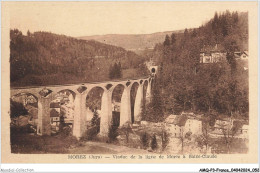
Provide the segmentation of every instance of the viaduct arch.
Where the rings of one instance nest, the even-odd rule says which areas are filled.
[[[73,135],[78,138],[82,136],[85,131],[87,130],[86,125],[86,117],[90,115],[88,115],[86,109],[86,99],[88,95],[91,90],[97,87],[103,89],[103,93],[101,98],[100,123],[100,135],[104,136],[108,136],[108,130],[111,122],[112,114],[112,94],[115,88],[120,85],[124,88],[121,98],[120,111],[120,126],[127,122],[127,121],[132,122],[131,109],[131,94],[130,94],[132,86],[138,84],[137,92],[136,92],[134,104],[134,121],[141,121],[141,110],[145,100],[146,103],[150,101],[151,95],[151,91],[153,76],[150,76],[139,79],[133,79],[118,81],[99,82],[93,83],[85,83],[77,84],[44,86],[34,87],[15,88],[11,88],[11,98],[21,93],[28,93],[32,95],[37,98],[38,108],[38,117],[37,134],[42,135],[51,135],[50,118],[50,104],[57,94],[62,91],[67,90],[73,93],[74,99],[74,105],[73,130]],[[144,93],[144,84],[146,84],[146,93]]]

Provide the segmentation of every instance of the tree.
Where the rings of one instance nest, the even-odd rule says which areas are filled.
[[[122,77],[121,63],[120,62],[118,63],[114,63],[114,65],[112,66],[110,66],[109,73],[109,78],[112,79],[118,79]]]
[[[229,64],[230,64],[231,70],[231,74],[233,77],[236,70],[236,62],[234,54],[234,52],[238,50],[238,45],[236,40],[232,37],[228,37],[225,39],[224,46],[227,53],[226,58]]]
[[[29,30],[27,32],[27,36],[29,36],[30,38],[31,34]]]
[[[151,141],[151,149],[153,150],[157,149],[157,141],[156,136],[154,133]]]
[[[114,71],[115,63],[114,66],[110,66],[109,71],[109,78],[111,79],[115,78],[115,69]]]
[[[224,138],[228,154],[230,154],[232,144],[236,134],[238,132],[239,128],[239,126],[234,126],[234,124],[232,128],[231,124],[232,126],[231,121],[232,123],[232,117],[231,116],[229,124],[226,125],[224,124],[219,125],[222,127],[220,127],[222,131]]]
[[[93,113],[93,116],[91,120],[91,125],[94,126],[100,126],[100,121],[98,113],[96,109],[95,109]]]
[[[236,12],[233,12],[232,15],[233,20],[235,24],[237,24],[239,19],[237,10]]]
[[[140,138],[142,145],[142,146],[145,150],[149,145],[149,136],[145,131],[142,135],[141,133],[141,140]]]
[[[210,128],[210,123],[209,125],[210,121],[209,118],[205,118],[202,123],[202,134],[199,136],[197,138],[198,145],[201,146],[202,149],[204,145],[206,148],[206,154],[208,150],[208,147],[210,140],[209,132]]]
[[[187,139],[190,141],[192,136],[191,137],[192,133],[193,132],[188,131],[190,132],[184,133],[184,127],[182,127],[181,129],[180,138],[179,136],[181,143],[181,152],[183,155],[184,151],[184,145]]]
[[[184,146],[185,134],[184,136],[183,128],[181,129],[180,138],[179,136],[181,143],[181,153],[184,154]]]
[[[170,38],[168,34],[167,34],[165,38],[165,40],[163,44],[165,46],[169,46],[171,42],[170,43]]]
[[[20,116],[21,115],[28,115],[28,112],[22,103],[17,102],[12,100],[11,98],[10,101],[10,108],[11,106],[10,110],[10,114],[11,118],[15,118]]]
[[[163,103],[162,100],[161,91],[159,90],[159,86],[160,87],[158,82],[155,82],[155,83],[152,88],[152,97],[151,101],[146,107],[146,113],[145,120],[153,122],[162,122],[164,119]]]
[[[145,104],[142,104],[141,109],[141,120],[146,120],[146,108]]]
[[[161,135],[162,145],[162,151],[166,148],[169,142],[169,135],[165,129],[162,129]]]
[[[189,32],[188,31],[187,27],[186,29],[185,27],[184,33],[184,37],[187,37]]]
[[[113,119],[110,124],[109,129],[108,135],[109,141],[107,142],[111,143],[116,140],[119,134],[118,133],[118,127],[113,125]]]
[[[65,114],[62,110],[60,113],[60,119],[59,130],[60,132],[64,130],[63,129],[65,125]]]
[[[220,36],[220,34],[219,27],[220,29],[219,22],[219,17],[217,12],[216,11],[212,22],[212,28],[216,37]]]
[[[176,41],[176,37],[174,33],[172,33],[171,36],[171,44],[174,45],[175,45]]]
[[[118,78],[121,78],[122,76],[122,71],[121,64],[122,63],[118,62],[118,67],[117,72]]]
[[[193,29],[191,36],[194,37],[198,36],[197,35],[197,33],[196,29]]]

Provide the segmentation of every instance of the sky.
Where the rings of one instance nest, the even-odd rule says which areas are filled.
[[[29,29],[31,32],[40,31],[44,31],[76,37],[93,35],[116,34],[146,34],[158,32],[178,30],[181,29],[198,27],[213,17],[215,12],[222,12],[228,9],[231,11],[247,11],[247,6],[241,2],[5,2],[9,13],[10,21],[10,28],[12,29],[16,28],[21,30],[25,35]]]

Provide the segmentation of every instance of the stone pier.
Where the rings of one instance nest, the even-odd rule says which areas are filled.
[[[112,116],[112,91],[110,90],[105,90],[102,97],[101,106],[101,113],[100,130],[100,135],[103,136],[108,136],[109,128],[111,124]]]
[[[120,126],[124,125],[127,122],[131,122],[131,109],[130,94],[130,90],[132,89],[126,86],[122,95],[120,107]]]
[[[134,121],[141,121],[141,116],[143,105],[143,84],[144,83],[140,82],[137,90],[136,98],[134,108]]]
[[[51,133],[50,116],[50,104],[52,99],[51,94],[45,97],[41,96],[38,100],[38,117],[37,134],[40,135],[50,135]]]
[[[73,135],[78,138],[81,137],[84,132],[86,128],[85,126],[86,126],[85,122],[86,112],[85,104],[84,104],[86,100],[85,99],[86,95],[78,93],[77,93],[75,98],[74,105],[74,114],[73,131]]]

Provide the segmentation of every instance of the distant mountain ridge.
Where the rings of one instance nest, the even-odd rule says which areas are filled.
[[[170,35],[173,33],[182,33],[185,31],[183,30],[178,30],[174,31],[171,31],[159,32],[148,34],[114,34],[100,35],[86,36],[78,37],[78,39],[89,40],[94,40],[103,43],[121,47],[125,48],[125,49],[134,51],[136,50],[153,49],[156,44],[158,43],[162,43],[164,41],[166,34]]]

